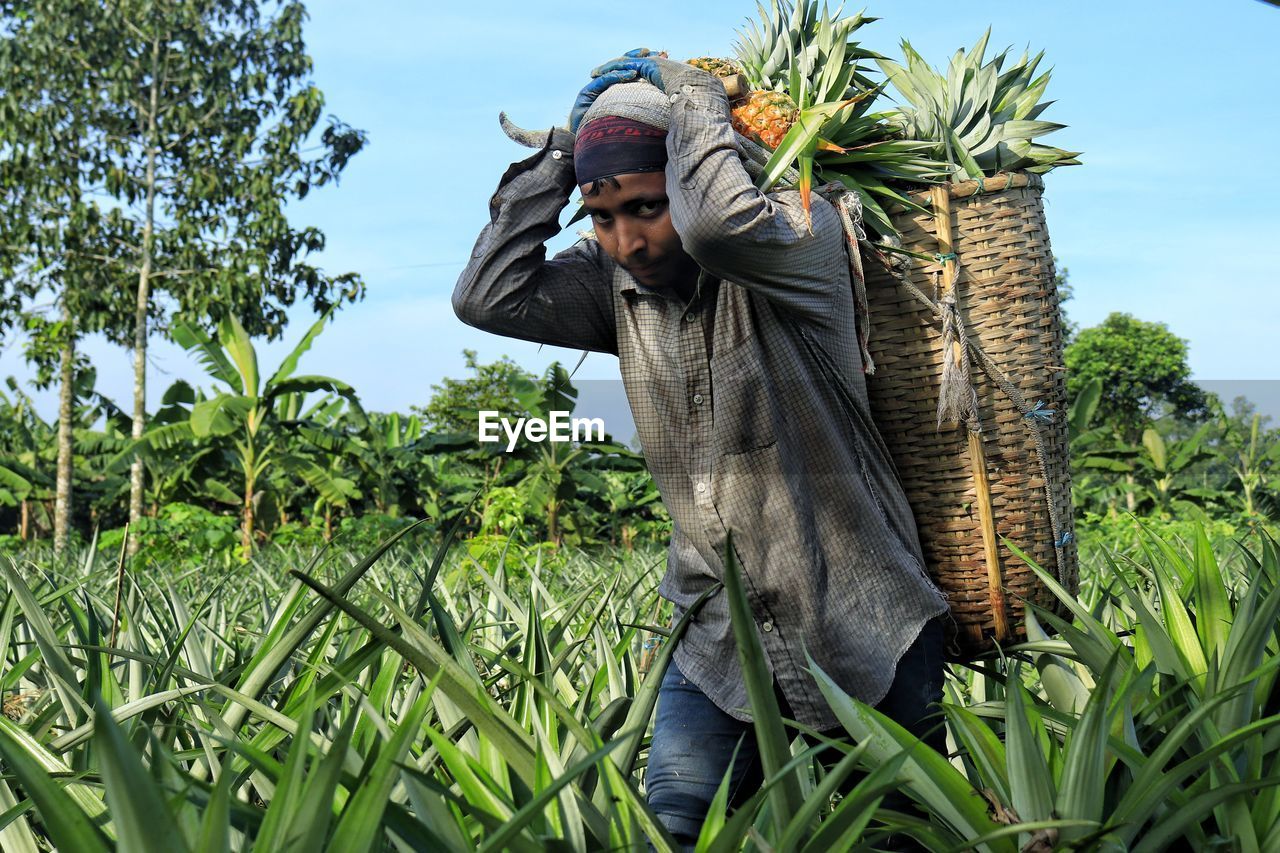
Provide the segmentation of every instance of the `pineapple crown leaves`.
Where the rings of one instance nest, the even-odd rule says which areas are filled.
[[[880,55],[862,48],[851,36],[861,25],[879,20],[861,13],[848,17],[841,17],[843,5],[832,12],[824,1],[821,6],[810,0],[771,0],[768,9],[758,0],[759,21],[747,20],[747,28],[737,31],[740,39],[735,45],[735,54],[752,89],[786,91],[798,105],[803,97],[809,105],[845,99],[875,85],[862,71],[861,62],[879,59]]]
[[[1056,166],[1078,164],[1077,153],[1036,143],[1034,139],[1066,126],[1038,119],[1053,101],[1041,101],[1052,73],[1035,74],[1044,52],[1031,57],[1026,52],[1005,71],[1009,48],[984,62],[990,27],[967,53],[962,48],[951,57],[946,76],[933,69],[906,40],[901,43],[906,66],[881,57],[875,61],[904,101],[889,117],[907,137],[933,142],[930,154],[950,164],[953,179],[976,178],[1018,169],[1044,173]]]

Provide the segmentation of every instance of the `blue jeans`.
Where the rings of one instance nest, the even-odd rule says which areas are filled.
[[[685,849],[692,849],[717,790],[737,750],[730,785],[730,808],[738,808],[758,790],[763,780],[757,742],[751,723],[740,722],[717,707],[702,691],[686,679],[672,661],[660,686],[656,720],[646,773],[647,801],[662,823]],[[943,615],[930,620],[899,662],[891,689],[876,707],[938,751],[945,753],[945,734],[938,718],[929,719],[930,705],[941,700],[943,681]],[[910,800],[895,792],[882,800],[882,807],[911,812]],[[775,681],[775,690],[783,717],[794,717]],[[818,755],[825,766],[832,766],[841,757],[832,749]],[[859,773],[847,778],[842,791],[846,793],[863,778]],[[827,736],[849,740],[843,728],[822,733]]]

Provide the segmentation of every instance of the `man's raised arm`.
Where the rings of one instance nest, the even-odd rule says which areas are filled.
[[[842,228],[835,210],[815,193],[811,199],[812,231],[796,190],[765,194],[756,187],[741,161],[723,87],[707,73],[684,74],[675,80],[668,147],[672,165],[668,179],[672,219],[688,253],[707,271],[747,287],[795,312],[819,319],[827,315],[835,291],[847,288],[847,265]]]
[[[812,198],[812,231],[807,222],[797,190],[764,194],[754,184],[741,161],[723,85],[711,75],[694,67],[637,51],[598,67],[596,74],[630,68],[665,91],[671,104],[668,146],[667,192],[672,222],[687,253],[707,272],[748,288],[787,309],[820,323],[829,315],[831,303],[847,285],[848,269],[842,227],[835,209],[815,194]]]
[[[572,161],[573,135],[560,127],[550,132],[545,146],[529,158],[509,167],[490,202],[491,222],[481,231],[468,265],[458,280],[451,300],[457,316],[468,324],[496,334],[555,345],[617,354],[616,327],[609,262],[594,240],[583,241],[547,260],[545,242],[560,231],[558,217],[575,185]]]

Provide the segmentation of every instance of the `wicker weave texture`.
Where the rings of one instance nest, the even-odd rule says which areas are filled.
[[[952,232],[959,268],[954,291],[968,337],[983,350],[1029,405],[1054,410],[1040,425],[1044,459],[1059,523],[1059,536],[1069,533],[1059,558],[1031,421],[971,355],[971,373],[979,404],[979,414],[997,536],[1007,538],[1074,592],[1078,582],[1070,490],[1063,341],[1053,263],[1042,207],[1042,185],[1037,175],[1015,175],[951,188]],[[990,650],[994,628],[988,574],[965,426],[945,423],[937,430],[936,414],[943,363],[942,330],[937,318],[876,260],[865,262],[875,373],[867,378],[873,416],[893,456],[916,518],[929,571],[949,597],[959,632],[955,652],[964,657]],[[1001,542],[998,553],[1010,624],[1023,632],[1023,600],[1058,611],[1056,599],[1033,572]],[[931,256],[939,251],[933,213],[905,213],[894,218],[906,249]],[[937,300],[942,265],[911,258],[909,279],[931,299]],[[928,194],[916,198],[928,206]]]

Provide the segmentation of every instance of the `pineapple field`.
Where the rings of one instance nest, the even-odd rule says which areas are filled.
[[[602,556],[445,542],[433,551],[411,528],[365,556],[333,549],[305,564],[279,552],[231,567],[157,564],[140,571],[88,555],[6,561],[0,635],[5,703],[0,725],[0,846],[5,850],[563,850],[676,849],[643,800],[643,775],[656,689],[683,624],[665,627],[653,569],[663,556],[653,549]],[[757,717],[756,737],[781,741],[790,760],[768,770],[763,789],[737,812],[713,811],[698,849],[872,850],[890,833],[908,834],[929,850],[1275,849],[1280,840],[1280,651],[1280,549],[1265,532],[1235,540],[1147,528],[1128,547],[1086,547],[1080,595],[1058,590],[1071,616],[1028,615],[1029,640],[967,665],[951,664],[937,725],[946,725],[949,755],[936,754],[814,672],[851,739],[810,746],[777,714]],[[897,786],[922,808],[912,815],[877,808],[885,792]],[[859,767],[868,774],[849,794],[832,797],[842,778]],[[742,595],[735,569],[726,580],[730,594]]]
[[[726,773],[694,847],[699,853],[911,850],[998,853],[1181,850],[1280,853],[1280,430],[1254,398],[1223,399],[1194,377],[1188,340],[1130,311],[1172,311],[1177,286],[1087,298],[1077,262],[1137,280],[1144,265],[1195,279],[1198,314],[1244,299],[1255,269],[1240,273],[1257,221],[1180,178],[1176,210],[1147,245],[1083,228],[1123,207],[1131,220],[1155,218],[1132,164],[1196,162],[1176,139],[1140,128],[1138,153],[1097,144],[1099,119],[1157,111],[1142,69],[1113,50],[1103,63],[1110,95],[1054,103],[1045,50],[997,46],[1017,17],[1001,10],[959,32],[940,7],[883,10],[884,19],[810,0],[716,6],[714,26],[659,2],[645,19],[572,20],[499,2],[482,15],[366,8],[316,43],[361,72],[321,79],[303,36],[311,15],[301,2],[12,0],[0,15],[0,563],[0,853],[143,851],[675,851],[684,849],[646,800],[659,686],[700,606],[723,594],[747,689],[764,782],[742,802]],[[869,412],[916,520],[927,569],[951,605],[943,698],[928,718],[946,744],[937,751],[806,661],[840,730],[820,734],[781,713],[731,530],[718,582],[678,619],[660,591],[674,525],[636,440],[484,440],[486,415],[533,423],[595,413],[602,387],[593,353],[526,348],[495,357],[492,338],[461,338],[447,296],[474,233],[505,200],[489,184],[517,153],[492,124],[491,103],[535,117],[551,100],[536,64],[600,60],[580,38],[606,31],[670,35],[628,57],[679,58],[720,82],[741,169],[761,193],[789,193],[799,233],[828,205],[839,219]],[[1054,183],[1091,172],[1095,162],[1111,185],[1081,215]],[[550,244],[598,240],[569,196]],[[500,129],[524,146],[545,150],[557,134],[522,130],[503,114]],[[1086,50],[1053,70],[1078,83],[1102,61]],[[1178,110],[1232,95],[1188,87],[1175,93]],[[1161,34],[1179,15],[1160,6],[1133,28]],[[350,203],[376,171],[391,189],[376,202]],[[1176,243],[1213,257],[1193,275]],[[380,116],[366,133],[329,111]],[[442,275],[440,291],[385,294]],[[1231,323],[1274,315],[1254,300]],[[1243,91],[1267,75],[1231,71]],[[483,105],[486,137],[467,124]],[[1169,219],[1196,219],[1191,239]],[[1214,137],[1216,163],[1234,140]]]

